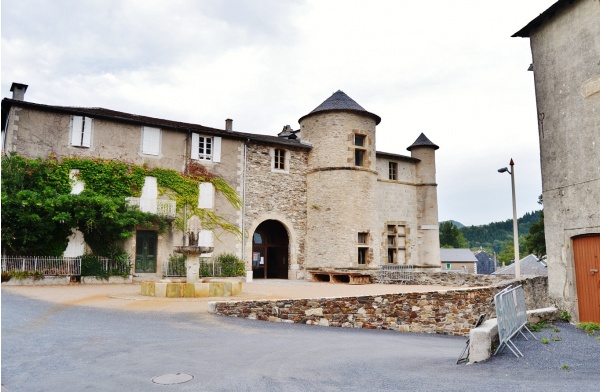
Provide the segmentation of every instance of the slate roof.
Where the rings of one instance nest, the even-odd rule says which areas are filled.
[[[302,117],[298,120],[299,122],[308,117],[317,113],[330,112],[352,112],[365,115],[376,120],[376,124],[380,123],[381,119],[380,117],[366,110],[341,90],[338,90],[331,96],[308,114]]]
[[[438,146],[429,140],[424,134],[425,133],[421,133],[419,137],[416,140],[411,146],[407,147],[407,150],[410,151],[414,148],[417,147],[431,147],[435,150],[439,149],[439,146]]]
[[[556,13],[558,11],[566,5],[571,4],[575,2],[574,0],[559,0],[531,21],[524,27],[514,34],[513,33],[512,37],[521,37],[525,38],[529,37],[532,30],[536,29],[540,26],[547,20],[551,19]]]
[[[520,260],[520,274],[530,276],[548,276],[547,268],[546,264],[538,259],[535,255],[531,254]],[[515,275],[515,267],[514,263],[496,271],[491,275]]]
[[[440,248],[440,257],[442,263],[451,262],[461,262],[465,263],[468,262],[472,262],[476,263],[477,261],[474,254],[470,249],[462,248],[457,249],[447,248]]]
[[[496,263],[493,257],[486,252],[482,250],[475,252],[475,256],[477,260],[477,274],[491,274],[495,271],[495,267]]]
[[[181,122],[127,113],[96,107],[78,107],[60,106],[40,104],[31,102],[4,98],[2,101],[2,115],[3,119],[11,106],[25,107],[42,111],[62,113],[72,115],[81,115],[118,122],[146,126],[154,126],[175,131],[186,132],[197,132],[209,135],[226,137],[232,139],[244,140],[297,147],[310,149],[311,145],[303,142],[282,137],[238,132],[215,128],[208,127],[197,124]]]

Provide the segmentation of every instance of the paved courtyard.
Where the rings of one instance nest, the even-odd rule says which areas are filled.
[[[408,334],[391,331],[334,328],[266,322],[224,317],[206,313],[207,300],[146,298],[139,295],[139,285],[115,285],[52,287],[7,287],[2,285],[2,391],[237,391],[387,391],[542,390],[546,391],[595,390],[600,383],[600,342],[569,325],[560,325],[564,339],[544,346],[539,341],[517,342],[526,357],[517,359],[508,351],[483,363],[472,365],[456,365],[456,361],[466,342],[466,338],[434,335]],[[384,293],[389,290],[431,290],[430,286],[420,287],[380,285],[357,286],[287,281],[261,281],[245,284],[243,298],[293,298]]]

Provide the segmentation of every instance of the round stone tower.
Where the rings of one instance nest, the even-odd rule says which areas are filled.
[[[433,143],[422,133],[413,144],[406,149],[411,152],[411,156],[420,160],[416,167],[417,205],[417,219],[418,225],[417,229],[418,251],[417,259],[414,264],[431,267],[441,267],[439,234],[438,211],[435,155],[435,150],[440,148]]]
[[[379,264],[379,251],[380,241],[378,234],[382,229],[377,227],[376,212],[376,192],[377,178],[375,148],[376,126],[381,120],[378,116],[365,110],[342,91],[338,91],[312,111],[299,119],[302,140],[308,142],[312,145],[308,160],[307,189],[307,219],[306,264],[308,268],[365,268]]]

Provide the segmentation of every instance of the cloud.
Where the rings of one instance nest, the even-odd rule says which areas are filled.
[[[480,2],[470,0],[416,2],[377,0],[369,2],[350,0],[243,1],[139,0],[2,0],[2,90],[7,94],[12,81],[30,84],[26,99],[36,102],[61,105],[93,106],[223,128],[225,118],[234,118],[234,130],[275,135],[286,123],[298,129],[298,120],[340,88],[364,107],[382,118],[376,141],[379,150],[403,154],[422,131],[438,146],[438,171],[440,216],[473,223],[485,223],[500,210],[489,206],[502,204],[506,185],[495,171],[512,157],[519,164],[518,181],[526,175],[532,180],[518,186],[518,197],[535,202],[541,192],[534,91],[532,73],[525,71],[531,60],[528,40],[509,37],[555,1],[551,0]]]

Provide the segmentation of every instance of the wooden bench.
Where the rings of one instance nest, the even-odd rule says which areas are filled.
[[[315,271],[309,271],[312,277],[312,281],[319,282],[345,283],[352,284],[371,284],[371,275],[367,273],[359,271],[349,271],[327,270],[317,270]]]

